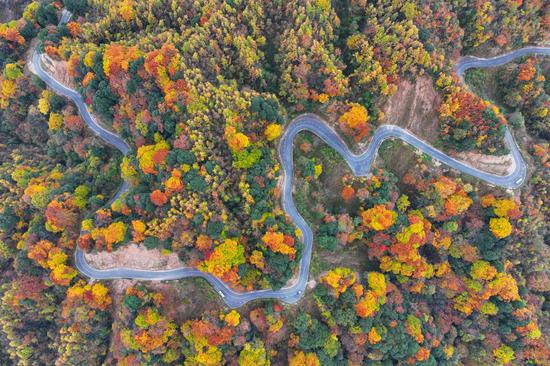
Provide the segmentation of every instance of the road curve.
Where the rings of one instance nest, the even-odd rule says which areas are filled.
[[[171,280],[192,277],[199,277],[208,281],[220,295],[226,304],[232,308],[238,307],[252,300],[274,298],[287,303],[296,303],[302,296],[307,284],[313,245],[313,232],[296,208],[293,199],[292,193],[294,169],[293,162],[293,143],[296,136],[303,131],[308,131],[316,135],[341,155],[355,175],[362,176],[368,175],[380,144],[385,140],[393,138],[400,139],[452,168],[480,179],[490,184],[511,189],[518,188],[526,179],[526,165],[510,131],[506,130],[505,139],[510,148],[515,168],[510,174],[503,176],[488,173],[465,164],[447,155],[400,127],[392,125],[382,125],[375,132],[370,143],[365,151],[358,155],[352,153],[338,134],[321,118],[313,114],[302,114],[287,125],[279,143],[279,158],[283,168],[282,178],[283,182],[283,189],[281,201],[284,210],[301,232],[305,250],[301,259],[298,279],[293,285],[277,290],[266,289],[247,292],[238,292],[231,289],[220,279],[208,273],[189,267],[168,270],[154,271],[131,268],[99,269],[92,267],[85,259],[84,252],[77,248],[75,252],[75,266],[85,276],[91,279],[118,279],[125,278],[141,280]],[[34,72],[55,92],[72,100],[76,105],[83,119],[91,130],[102,140],[118,149],[125,155],[130,152],[130,147],[121,137],[105,129],[92,117],[79,93],[61,84],[44,70],[41,63],[41,55],[35,51],[32,58]],[[461,58],[455,67],[455,71],[461,78],[465,70],[475,67],[494,67],[504,64],[517,57],[535,53],[549,55],[550,48],[532,47],[514,51],[494,58],[486,59],[467,57]],[[130,186],[128,182],[123,182],[113,199],[118,197],[128,190]],[[71,16],[64,13],[62,21],[67,21]]]
[[[526,47],[509,52],[504,54],[489,58],[481,58],[474,56],[465,56],[459,59],[454,68],[455,72],[463,83],[463,75],[466,70],[473,68],[491,68],[501,66],[517,58],[530,55],[537,55],[550,56],[550,47],[533,46],[531,47]]]

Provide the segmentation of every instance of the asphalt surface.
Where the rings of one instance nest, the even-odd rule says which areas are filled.
[[[497,56],[489,58],[481,58],[473,56],[466,56],[461,58],[455,66],[454,71],[463,82],[463,75],[466,70],[473,68],[491,68],[501,66],[519,57],[531,55],[541,55],[550,56],[550,47],[540,47],[534,46],[532,47],[527,47],[519,49]]]
[[[295,207],[292,194],[293,182],[293,143],[297,134],[303,131],[308,131],[316,135],[340,154],[357,176],[367,176],[380,144],[387,139],[401,139],[449,167],[478,178],[490,184],[510,189],[518,188],[524,183],[526,175],[526,165],[510,131],[506,130],[505,139],[510,148],[515,168],[511,174],[504,176],[496,175],[479,170],[452,158],[402,128],[392,125],[383,125],[376,130],[367,149],[359,155],[353,154],[338,134],[321,118],[313,114],[305,114],[299,116],[289,123],[282,136],[279,145],[279,156],[283,169],[283,189],[281,201],[284,210],[301,232],[304,249],[300,264],[298,279],[290,286],[277,290],[259,290],[247,292],[238,292],[231,289],[220,279],[210,274],[188,267],[169,270],[154,271],[129,268],[119,268],[104,270],[91,267],[80,249],[75,249],[75,266],[85,276],[91,279],[106,279],[170,280],[192,277],[200,277],[208,281],[219,294],[227,305],[232,308],[238,307],[252,300],[274,298],[287,303],[296,303],[304,293],[307,284],[313,245],[313,234],[311,229]],[[63,85],[53,78],[42,68],[41,57],[35,50],[32,61],[35,73],[55,92],[72,100],[78,108],[83,119],[91,130],[102,140],[118,149],[125,155],[130,152],[130,147],[121,137],[105,129],[93,118],[79,93]],[[527,47],[494,58],[484,59],[469,56],[460,59],[454,70],[460,78],[467,69],[471,68],[500,66],[518,57],[533,54],[550,55],[550,48],[540,47]],[[119,197],[131,187],[127,181],[123,183],[111,201]],[[70,13],[63,13],[62,22],[70,20]]]

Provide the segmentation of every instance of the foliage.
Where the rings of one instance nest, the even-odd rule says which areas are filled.
[[[391,210],[386,209],[384,206],[379,204],[369,209],[362,212],[361,215],[363,223],[367,228],[372,229],[378,231],[384,230],[390,227],[394,224],[397,217],[397,213]]]
[[[367,123],[369,118],[368,113],[365,107],[357,104],[351,104],[349,110],[340,116],[339,121],[341,127],[345,134],[353,136],[356,141],[362,140],[368,133]]]
[[[0,181],[0,360],[11,365],[173,364],[310,365],[377,364],[548,364],[548,327],[544,320],[548,290],[547,254],[549,206],[548,87],[546,62],[534,57],[521,58],[493,72],[467,74],[468,89],[450,71],[459,54],[487,55],[542,42],[550,26],[545,2],[455,1],[230,1],[204,0],[179,2],[51,0],[30,2],[20,18],[0,24]],[[528,148],[534,162],[525,188],[512,194],[479,183],[430,164],[420,156],[403,154],[403,165],[377,159],[370,177],[338,176],[346,166],[314,137],[300,133],[295,152],[296,205],[314,230],[316,258],[322,273],[297,307],[268,301],[231,311],[193,309],[218,306],[198,285],[190,302],[181,283],[143,285],[89,283],[78,276],[70,261],[75,244],[85,251],[113,251],[131,241],[164,254],[176,253],[183,264],[214,274],[238,291],[283,287],[296,274],[303,250],[299,233],[281,208],[277,144],[287,122],[303,111],[319,113],[344,134],[347,143],[366,143],[370,132],[385,121],[385,102],[406,83],[432,78],[443,103],[429,107],[439,119],[438,136],[432,136],[439,149],[499,155],[507,152],[503,142],[504,130],[525,127],[534,143]],[[101,124],[126,140],[131,151],[122,159],[90,133],[77,108],[30,75],[25,64],[31,42],[50,59],[45,62],[77,90]],[[109,201],[121,180],[120,175],[131,184],[126,194]],[[69,24],[56,26],[63,6],[74,13]],[[336,263],[341,253],[350,263]]]

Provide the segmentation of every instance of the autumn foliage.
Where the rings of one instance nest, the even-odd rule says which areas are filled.
[[[513,227],[509,219],[517,219],[520,217],[521,213],[517,204],[515,201],[508,199],[497,199],[492,195],[487,195],[482,198],[482,207],[491,207],[493,212],[496,217],[491,217],[489,221],[489,227],[491,231],[496,238],[501,239],[508,237],[512,232]]]
[[[92,309],[103,310],[107,310],[112,303],[112,298],[110,297],[108,288],[103,284],[98,282],[93,284],[87,283],[83,281],[79,281],[67,290],[67,299],[69,302],[82,301],[86,302]]]
[[[36,262],[44,268],[50,270],[50,278],[57,284],[64,286],[68,286],[73,278],[77,275],[76,270],[66,264],[68,257],[62,249],[55,246],[52,242],[45,240],[41,240],[33,245],[28,252],[28,257]]]
[[[279,253],[287,255],[293,260],[296,252],[296,250],[294,247],[294,240],[291,236],[281,233],[273,231],[267,231],[262,238],[263,243],[269,248],[273,251]]]
[[[388,209],[383,205],[378,204],[373,207],[362,212],[361,215],[363,224],[368,228],[377,231],[381,231],[387,229],[393,225],[397,217],[397,213],[394,211]]]
[[[360,297],[355,305],[355,310],[357,315],[362,318],[372,317],[380,308],[380,306],[384,304],[386,300],[386,282],[383,274],[375,272],[369,272],[367,276],[369,288],[365,291],[364,295]]]
[[[163,206],[167,201],[167,197],[163,192],[159,190],[154,190],[150,195],[151,202],[155,204],[157,206]]]
[[[348,185],[343,188],[341,192],[341,197],[346,201],[348,201],[352,199],[355,195],[355,191],[352,187]]]
[[[367,123],[369,119],[368,113],[365,107],[357,104],[353,103],[349,105],[349,110],[344,113],[340,116],[339,121],[340,126],[344,132],[346,134],[353,137],[357,141],[361,141],[368,133],[368,128]]]
[[[336,298],[340,294],[346,292],[347,288],[351,286],[355,283],[356,277],[354,273],[348,268],[342,267],[337,267],[329,272],[321,278],[321,282],[332,288]]]
[[[200,268],[218,277],[222,278],[225,276],[226,278],[235,280],[238,276],[236,273],[237,267],[241,264],[245,262],[244,252],[244,248],[237,240],[231,239],[226,239],[225,241],[214,248],[214,249],[204,262]]]
[[[458,53],[468,55],[481,46],[494,53],[499,49],[542,43],[550,25],[544,2],[446,2],[216,1],[182,4],[131,0],[117,1],[31,1],[20,18],[0,24],[0,262],[4,283],[0,288],[0,358],[8,364],[67,365],[121,364],[210,365],[470,364],[550,364],[543,296],[550,288],[541,245],[548,236],[548,132],[549,110],[545,64],[539,56],[523,57],[493,72],[470,70],[463,75],[468,87],[450,73]],[[236,291],[285,288],[302,267],[300,233],[280,206],[282,168],[276,145],[290,119],[303,112],[320,113],[349,139],[362,143],[376,126],[392,122],[383,115],[397,90],[425,94],[421,85],[435,83],[434,103],[423,107],[439,112],[439,136],[432,136],[436,145],[450,154],[470,151],[499,156],[507,153],[503,138],[505,129],[528,131],[533,159],[524,189],[511,194],[441,167],[391,142],[384,145],[369,177],[356,177],[340,168],[336,153],[305,132],[297,135],[295,155],[295,200],[315,235],[310,285],[298,306],[270,300],[230,311],[222,309],[222,298],[199,295],[206,289],[197,281],[132,286],[122,280],[109,291],[108,283],[82,281],[70,264],[75,244],[87,251],[115,250],[129,241],[145,247],[170,266],[173,259],[219,277]],[[125,140],[130,151],[122,158],[88,131],[75,105],[32,79],[25,67],[31,44],[47,54],[44,65],[66,66],[69,79],[63,80],[74,87],[103,126]],[[74,13],[66,26],[56,24],[64,7]],[[334,254],[343,255],[351,268],[332,266]],[[128,190],[111,200],[122,179],[128,182]],[[397,147],[403,164],[388,159]]]

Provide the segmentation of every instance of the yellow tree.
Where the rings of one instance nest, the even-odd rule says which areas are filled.
[[[387,209],[384,205],[378,204],[371,208],[366,210],[361,213],[362,220],[364,225],[368,228],[378,231],[384,230],[392,226],[395,222],[397,218],[397,214],[395,211]]]
[[[226,239],[223,243],[215,247],[211,255],[199,268],[213,274],[218,277],[221,277],[236,266],[245,263],[244,248],[236,239]]]
[[[338,298],[340,294],[344,293],[347,289],[355,283],[356,278],[355,274],[351,269],[343,267],[338,267],[332,270],[331,270],[325,275],[321,277],[321,282],[326,284],[333,289],[336,297]]]
[[[268,358],[266,352],[264,345],[262,341],[257,341],[254,343],[249,342],[245,344],[239,355],[239,366],[268,366],[270,363]]]
[[[352,136],[357,141],[359,141],[368,134],[368,128],[367,123],[369,119],[368,113],[365,107],[361,105],[354,103],[349,103],[349,110],[340,116],[339,120],[340,126],[344,132],[348,135]]]

